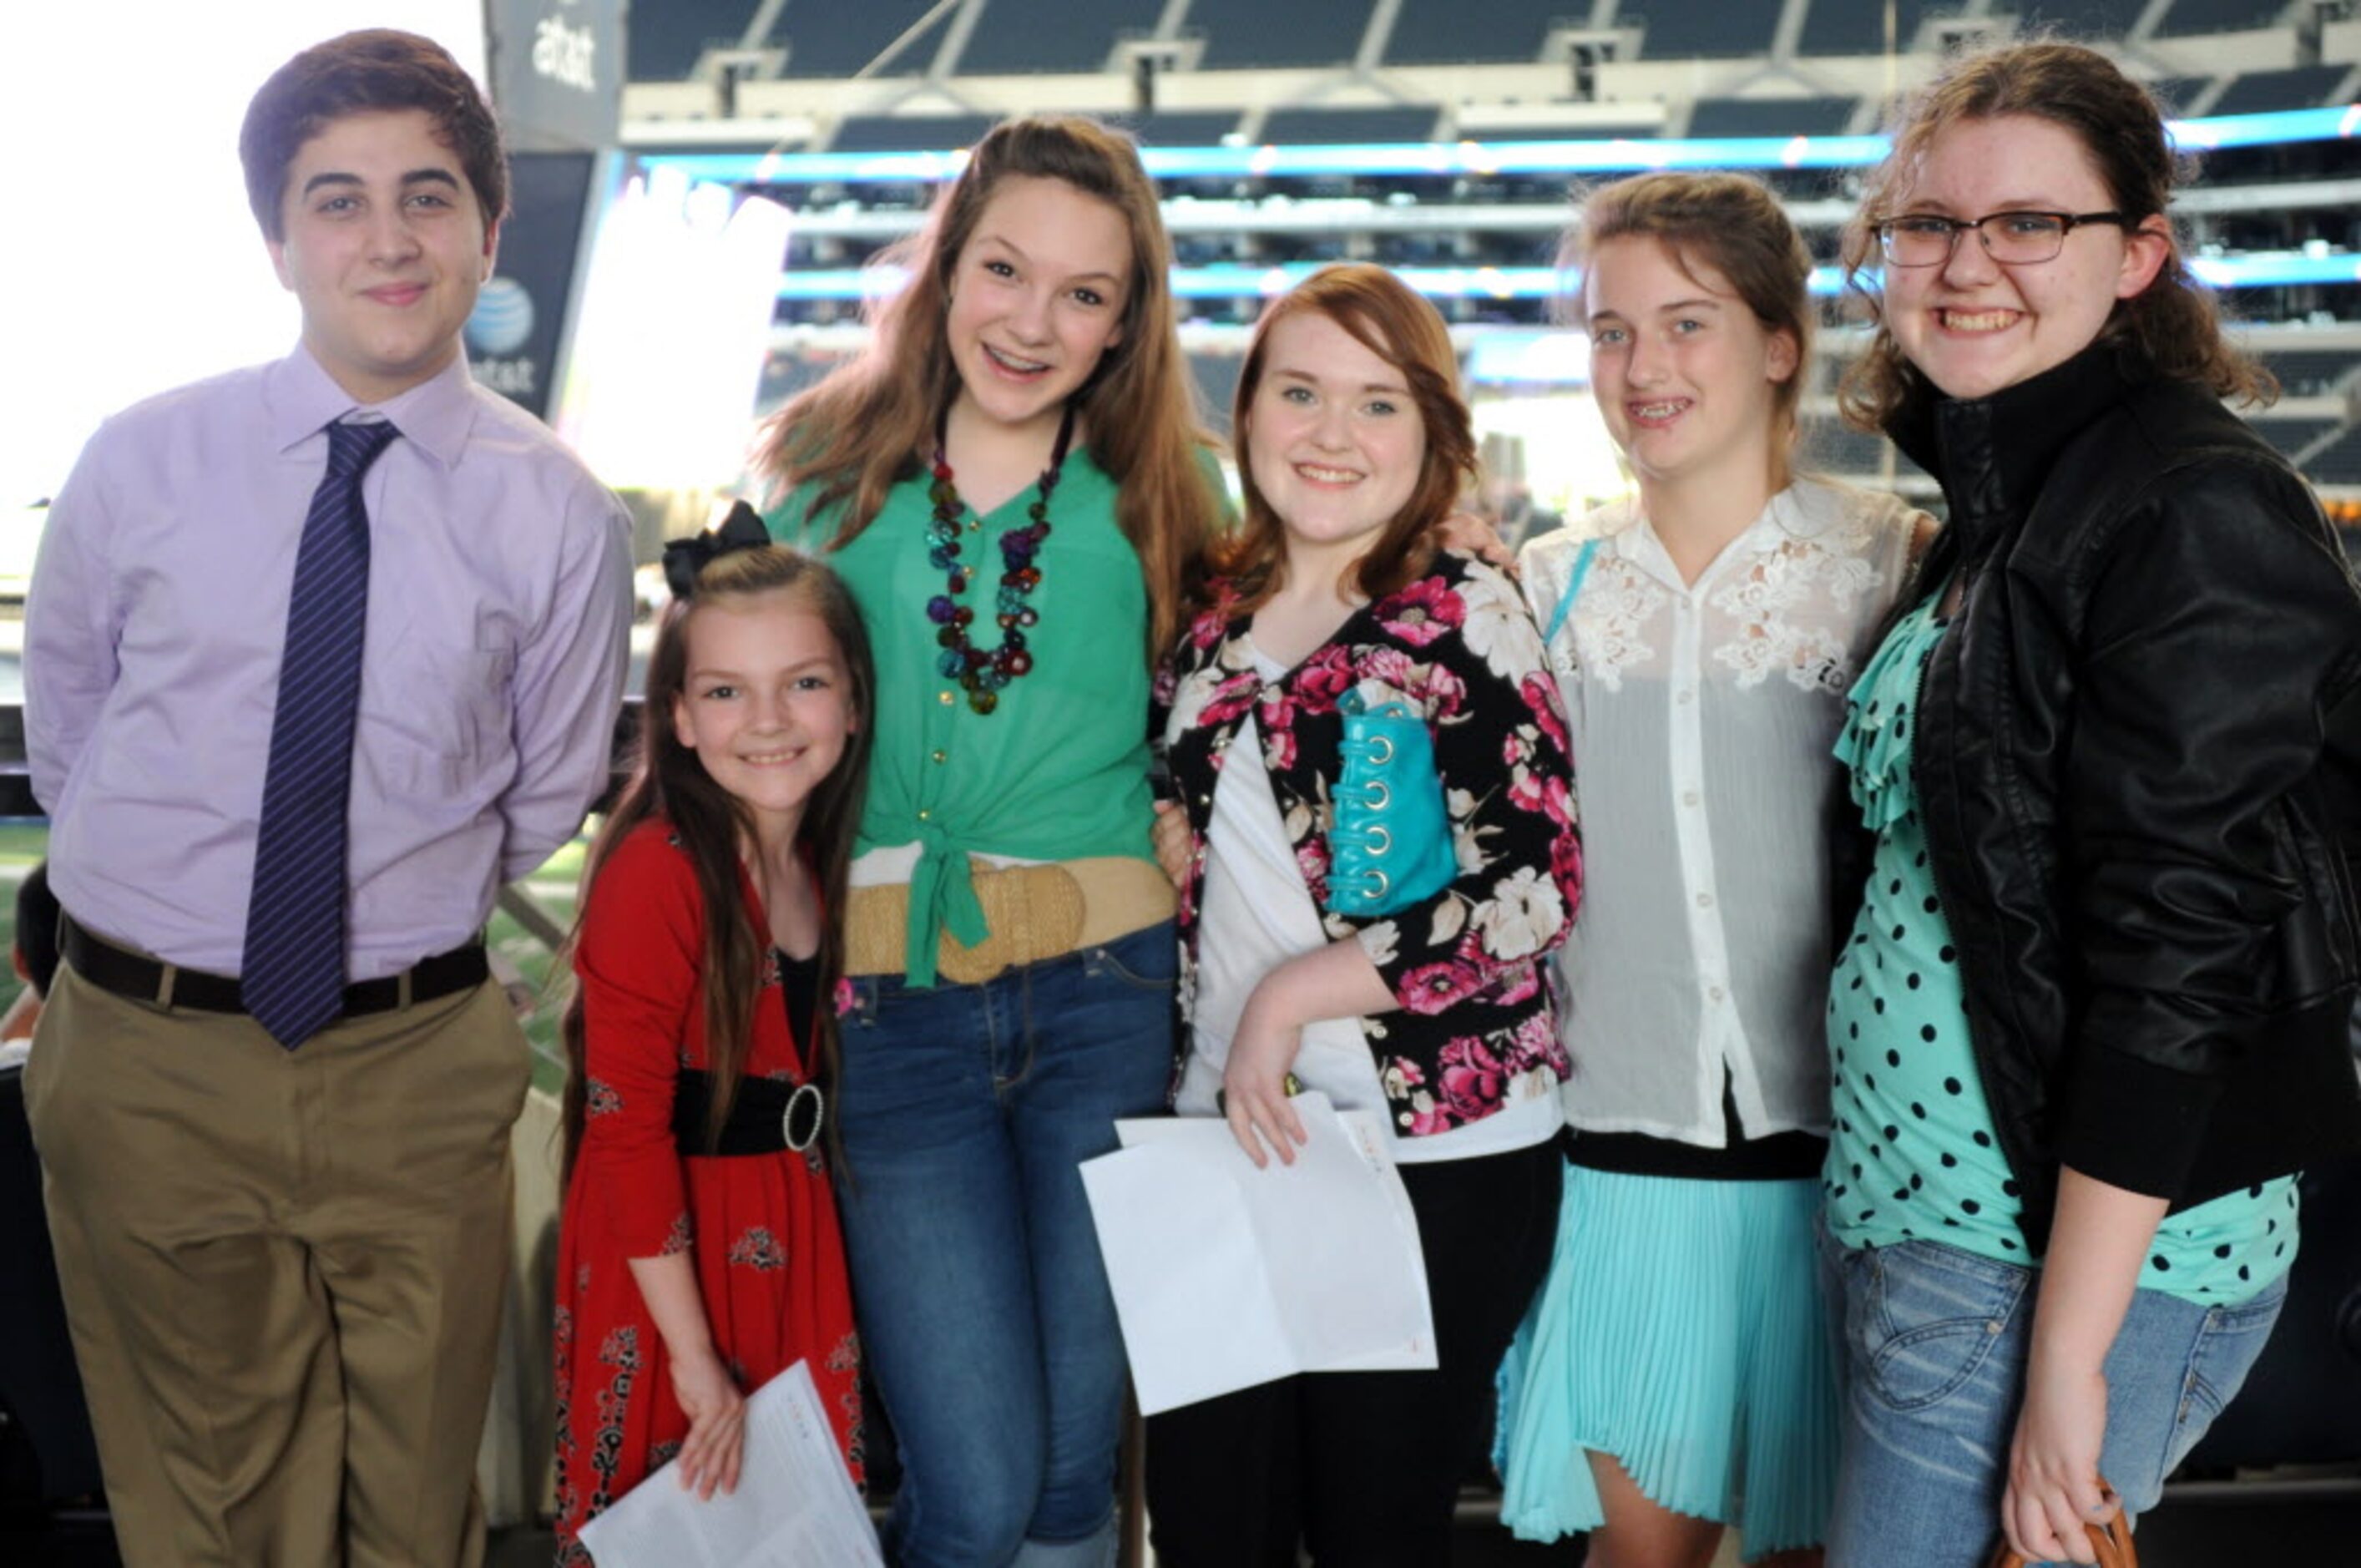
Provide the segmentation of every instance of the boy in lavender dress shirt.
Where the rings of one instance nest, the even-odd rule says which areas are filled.
[[[493,259],[508,172],[497,128],[477,87],[438,46],[406,33],[351,33],[296,56],[257,93],[240,139],[250,198],[279,277],[301,302],[302,341],[285,359],[171,391],[115,416],[93,437],[53,506],[27,609],[27,735],[36,792],[52,815],[51,863],[66,956],[35,1041],[27,1092],[69,1310],[125,1562],[140,1565],[477,1563],[483,1547],[473,1479],[509,1248],[508,1133],[528,1083],[528,1054],[499,985],[486,983],[481,934],[497,886],[531,870],[573,834],[605,774],[629,627],[628,521],[617,502],[538,423],[470,381],[458,336]],[[366,529],[365,579],[327,622],[360,620],[357,699],[341,698],[351,740],[312,751],[349,784],[341,837],[343,973],[335,972],[335,838],[313,863],[331,936],[311,945],[325,1023],[281,1024],[252,953],[284,933],[247,925],[269,773],[280,819],[280,693],[302,689],[316,626],[290,630],[298,560],[324,513]],[[330,472],[331,425],[387,422],[396,433],[354,479]]]

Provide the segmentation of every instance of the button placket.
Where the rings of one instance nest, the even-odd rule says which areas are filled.
[[[1687,895],[1685,911],[1695,963],[1700,1017],[1695,1047],[1701,1081],[1719,1081],[1719,1074],[1704,1070],[1709,1061],[1744,1057],[1743,1035],[1724,977],[1730,972],[1727,936],[1722,921],[1710,828],[1703,794],[1703,706],[1697,698],[1702,677],[1703,619],[1694,591],[1675,594],[1668,668],[1667,729],[1671,765],[1665,785],[1676,804],[1673,815],[1680,876]]]

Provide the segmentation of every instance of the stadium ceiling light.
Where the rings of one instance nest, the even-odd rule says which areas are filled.
[[[1888,143],[1881,135],[1784,137],[1578,139],[1526,141],[1142,148],[1142,159],[1150,176],[1170,180],[1374,176],[1477,177],[1588,173],[1697,168],[1760,170],[1862,167],[1883,158]],[[966,160],[965,149],[922,152],[783,154],[774,152],[637,153],[642,165],[676,168],[692,177],[735,184],[936,183],[954,176]],[[2187,152],[2361,137],[2361,104],[2175,121],[2169,126],[2178,147]]]

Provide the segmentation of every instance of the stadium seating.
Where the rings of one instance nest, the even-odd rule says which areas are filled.
[[[1391,65],[1519,62],[1537,60],[1552,27],[1577,23],[1587,16],[1587,0],[1487,0],[1479,26],[1472,26],[1465,0],[1403,0],[1389,37],[1384,58]]]
[[[1265,121],[1259,140],[1273,144],[1330,144],[1425,142],[1433,137],[1439,113],[1435,106],[1412,106],[1353,108],[1296,108],[1273,111]]]
[[[2020,32],[2048,31],[2058,37],[2080,40],[2100,40],[2124,38],[2130,35],[2147,7],[2147,0],[2011,0],[1996,8],[2016,12]]]
[[[1371,0],[1324,0],[1317,5],[1274,4],[1269,0],[1191,0],[1182,24],[1184,33],[1202,36],[1206,41],[1201,70],[1343,67],[1356,58],[1370,18]]]
[[[2282,0],[2175,0],[2154,33],[2158,37],[2201,35],[2265,27],[2275,24],[2286,7]]]
[[[2265,355],[2264,363],[2280,383],[2283,393],[2289,396],[2318,396],[2334,392],[2361,367],[2361,356],[2350,352],[2277,350]]]
[[[829,150],[843,152],[889,152],[937,150],[972,146],[994,122],[994,117],[973,115],[906,116],[865,115],[846,117],[839,126]]]
[[[1629,9],[1618,7],[1618,26],[1644,25],[1642,57],[1649,60],[1707,59],[1742,57],[1768,52],[1779,16],[1780,7],[1763,4],[1730,4],[1726,0],[1632,0]]]
[[[857,5],[789,5],[785,8],[772,41],[784,44],[788,51],[785,74],[793,78],[843,78],[863,70],[931,8],[926,0],[868,0]],[[925,71],[941,39],[939,19],[930,32],[913,41],[878,73],[889,76],[913,76]]]
[[[1217,145],[1238,128],[1239,115],[1232,111],[1157,113],[1111,115],[1111,119],[1126,127],[1145,147],[1204,147]]]
[[[707,48],[733,48],[740,45],[753,11],[748,0],[666,0],[666,4],[633,5],[628,10],[627,64],[632,81],[677,81],[689,79]]]
[[[1691,137],[1751,137],[1832,135],[1843,132],[1859,104],[1853,98],[1819,96],[1769,99],[1703,98],[1696,100],[1686,133]]]
[[[1246,130],[1257,146],[1649,140],[1661,137],[1784,138],[1836,136],[1869,122],[1860,94],[1883,93],[1885,77],[1861,67],[1893,43],[1905,53],[1935,47],[1941,23],[1988,34],[2130,38],[2133,69],[2166,71],[2150,87],[2180,116],[2321,106],[2351,95],[2355,64],[2330,38],[2328,63],[2301,66],[2249,39],[2213,50],[2186,39],[2289,25],[2288,0],[1809,0],[1798,8],[1692,0],[1489,0],[1479,11],[1458,0],[1345,0],[1319,7],[1244,0],[1115,0],[1079,8],[1053,0],[971,0],[943,12],[887,64],[880,90],[835,91],[931,9],[920,0],[858,6],[795,0],[760,30],[760,0],[672,0],[630,12],[633,82],[693,80],[708,50],[751,45],[785,54],[783,81],[752,115],[805,116],[818,148],[840,151],[932,150],[966,145],[1012,106],[1006,77],[1060,78],[1042,101],[1086,104],[1158,150],[1219,147]],[[1303,171],[1256,165],[1165,176],[1167,199],[1208,203],[1173,234],[1180,265],[1300,266],[1355,256],[1400,267],[1548,268],[1571,184],[1613,176],[1520,167],[1389,173]],[[2200,183],[2246,198],[2193,207],[2184,223],[2192,255],[2224,264],[2309,247],[2361,248],[2361,209],[2316,186],[2352,177],[2350,140],[2272,140],[2205,151]],[[2361,442],[2345,428],[2361,359],[2349,329],[2310,349],[2299,323],[2361,322],[2361,285],[2333,281],[2239,291],[2230,313],[2263,326],[2287,400],[2257,424],[2323,482],[2360,484]],[[1851,169],[1795,166],[1757,171],[1800,215],[1816,260],[1833,260],[1837,222],[1859,186]],[[1809,450],[1827,471],[1869,478],[1883,472],[1883,444],[1839,430],[1828,411],[1836,354],[1815,358]],[[778,186],[783,200],[825,206],[849,199],[868,214],[916,214],[929,194],[923,185],[838,180]],[[791,266],[855,267],[902,227],[810,223],[791,241]],[[1550,319],[1547,290],[1437,298],[1455,324],[1539,324]],[[1164,29],[1180,48],[1160,108],[1137,101],[1119,46]],[[1254,318],[1264,296],[1252,287],[1235,296],[1186,297],[1182,313],[1217,335]],[[851,299],[783,301],[778,321],[834,330],[858,314]],[[1596,25],[1613,44],[1576,81],[1550,40]],[[1304,226],[1302,202],[1351,200],[1337,227]],[[941,63],[944,90],[911,97],[895,86]],[[1204,366],[1235,367],[1227,341],[1198,355],[1215,404],[1224,394]],[[1366,47],[1380,59],[1373,81],[1348,76]],[[1782,19],[1794,26],[1793,57],[1772,53]],[[675,95],[660,114],[696,116],[699,99]],[[967,29],[954,58],[943,51],[954,26]],[[1465,207],[1466,227],[1429,216]],[[2284,203],[2258,189],[2286,184]]]
[[[2320,485],[2361,487],[2361,425],[2346,430],[2339,439],[2313,456],[2306,466],[2306,472]]]
[[[1887,52],[1886,20],[1890,0],[1811,0],[1798,41],[1797,53],[1806,56],[1879,55]],[[1926,16],[1950,14],[1956,7],[1938,0],[1892,0],[1895,51],[1908,52]]]
[[[958,60],[958,71],[963,75],[1082,73],[1104,69],[1118,38],[1148,36],[1155,28],[1162,9],[1161,0],[1095,0],[1079,6],[1067,0],[991,0],[981,24],[970,37]]]
[[[2245,72],[2235,79],[2208,111],[2216,115],[2323,106],[2353,69],[2338,64],[2298,67],[2282,70]]]

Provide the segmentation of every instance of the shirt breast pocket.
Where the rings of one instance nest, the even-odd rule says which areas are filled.
[[[516,657],[511,649],[477,647],[413,653],[387,674],[379,691],[364,697],[362,751],[389,792],[449,795],[464,790],[471,779],[503,771],[511,759],[511,694]]]

